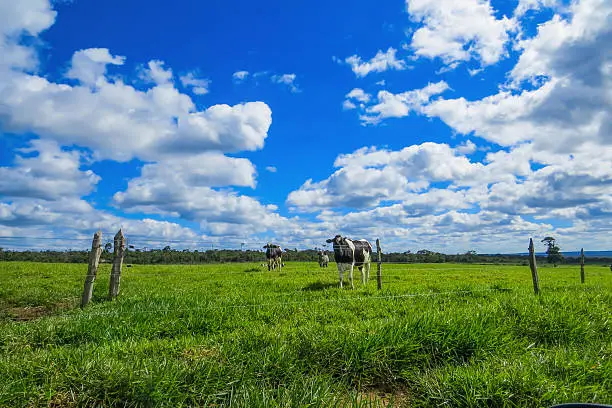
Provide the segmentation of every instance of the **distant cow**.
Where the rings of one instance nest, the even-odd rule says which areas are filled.
[[[268,271],[275,269],[278,265],[280,271],[284,265],[282,262],[282,248],[278,245],[269,243],[263,247],[266,251],[266,257],[268,264]]]
[[[329,258],[326,252],[327,251],[319,251],[318,254],[318,261],[321,268],[326,267],[324,268],[328,267]]]
[[[367,240],[354,240],[336,235],[334,238],[326,240],[327,243],[333,243],[334,255],[339,271],[340,287],[343,288],[343,272],[349,268],[349,279],[352,287],[354,290],[353,277],[353,270],[356,265],[360,270],[362,279],[362,284],[366,285],[369,278],[370,266],[372,255],[372,246]]]

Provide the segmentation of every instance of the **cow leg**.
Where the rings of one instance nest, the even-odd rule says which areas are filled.
[[[271,258],[269,259],[268,260],[268,271],[271,271],[273,268],[272,269],[273,265],[273,259]]]
[[[340,284],[340,288],[343,288],[343,273],[344,265],[340,263],[338,263],[339,279]]]
[[[282,258],[280,257],[278,258],[279,272],[282,272]]]
[[[349,277],[350,282],[352,290],[353,288],[354,290],[353,274],[354,266],[354,262],[350,264]]]
[[[366,283],[365,273],[364,266],[366,265],[363,265],[359,267],[359,268],[361,275],[362,285],[365,285]]]

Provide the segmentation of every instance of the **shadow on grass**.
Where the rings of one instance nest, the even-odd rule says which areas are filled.
[[[318,291],[325,290],[331,288],[335,288],[339,287],[339,283],[337,282],[332,283],[319,281],[310,284],[306,286],[301,290],[306,291]]]

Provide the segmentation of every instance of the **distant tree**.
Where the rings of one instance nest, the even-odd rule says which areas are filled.
[[[109,253],[111,252],[113,245],[111,242],[107,242],[104,246],[104,252]]]
[[[556,243],[556,239],[552,237],[548,236],[541,240],[547,247],[547,259],[548,263],[552,263],[554,267],[563,261],[563,256],[560,252],[560,247]]]

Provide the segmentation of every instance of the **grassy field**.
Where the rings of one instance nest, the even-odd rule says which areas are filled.
[[[20,263],[0,263],[0,406],[226,406],[247,407],[270,406],[292,407],[321,406],[443,406],[546,407],[555,403],[575,401],[612,403],[612,271],[600,266],[588,266],[586,283],[581,285],[577,267],[540,268],[541,296],[534,297],[529,268],[514,266],[432,264],[384,265],[383,291],[377,291],[374,276],[365,289],[356,278],[356,290],[338,289],[335,263],[323,271],[317,264],[289,263],[282,272],[269,272],[257,264],[234,264],[186,266],[138,266],[124,268],[119,299],[106,302],[110,265],[101,265],[92,303],[82,312],[78,307],[87,265]]]

